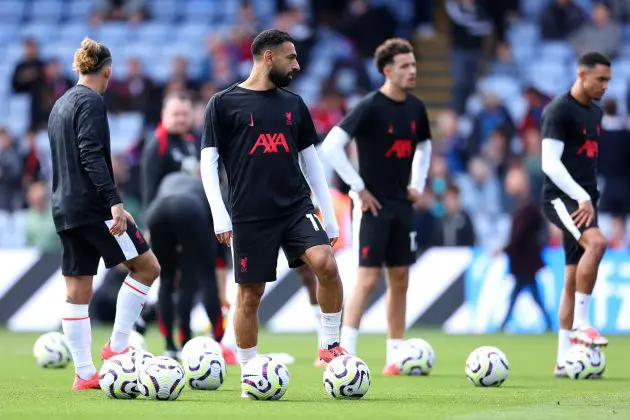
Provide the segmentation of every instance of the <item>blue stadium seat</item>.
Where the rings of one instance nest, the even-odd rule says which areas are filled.
[[[93,30],[90,26],[85,23],[81,22],[69,22],[60,26],[58,31],[59,41],[74,45],[78,47],[83,39],[87,36],[94,36]]]
[[[9,97],[8,108],[8,113],[6,116],[5,124],[13,135],[17,137],[21,137],[25,133],[30,122],[30,97],[24,93],[19,95],[12,95]]]
[[[530,84],[543,92],[554,96],[564,92],[569,89],[574,77],[574,72],[573,68],[555,61],[541,60],[530,63],[527,70],[527,80]]]
[[[76,22],[86,22],[93,8],[93,2],[84,0],[69,0],[70,2],[65,7],[67,15],[69,21]]]
[[[148,3],[150,18],[156,21],[165,22],[172,22],[177,21],[181,14],[182,2],[178,2],[177,0],[155,0]]]
[[[572,46],[568,42],[556,41],[551,42],[545,42],[541,43],[538,54],[541,58],[545,60],[556,61],[566,63],[575,58],[576,54]]]
[[[521,85],[519,81],[511,77],[505,76],[489,76],[479,80],[477,84],[477,92],[482,93],[493,93],[501,99],[503,103],[507,103],[517,97],[521,96]]]
[[[189,22],[183,23],[177,28],[176,34],[172,34],[170,39],[181,44],[190,43],[195,45],[200,50],[205,50],[205,40],[207,36],[211,31],[210,26],[204,23],[193,23]],[[172,36],[175,35],[174,38]]]
[[[129,26],[123,23],[104,23],[96,30],[94,34],[98,41],[102,42],[108,46],[113,45],[121,45],[129,41]]]
[[[532,45],[538,43],[540,39],[540,27],[534,22],[521,21],[513,24],[508,28],[506,36],[508,41],[513,48],[523,44]]]
[[[30,23],[20,27],[20,35],[22,39],[27,37],[36,39],[40,43],[53,42],[57,40],[58,32],[59,27],[55,24],[51,23]]]
[[[19,25],[16,23],[0,23],[0,45],[7,45],[12,42],[20,40],[19,33]]]
[[[56,23],[61,21],[65,4],[60,0],[33,0],[28,15],[31,21],[38,22],[51,22]]]
[[[139,25],[134,31],[135,40],[139,42],[145,42],[155,44],[159,44],[167,40],[172,38],[175,27],[167,22],[155,21],[157,22],[149,22]]]
[[[183,6],[184,10],[184,19],[188,21],[212,23],[218,22],[220,18],[219,4],[213,1],[207,0],[190,0]]]
[[[272,1],[264,0],[252,0],[251,3],[253,7],[255,15],[260,21],[263,26],[269,26],[273,22],[276,9],[276,2]]]
[[[20,0],[3,0],[0,9],[0,23],[4,24],[7,23],[19,23],[24,19],[26,10],[27,2]]]
[[[549,0],[521,0],[520,5],[520,11],[522,15],[526,18],[531,19],[538,19],[543,8],[547,4]]]

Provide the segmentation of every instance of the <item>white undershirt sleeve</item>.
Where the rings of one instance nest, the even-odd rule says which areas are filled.
[[[329,238],[335,238],[339,236],[339,228],[337,223],[330,193],[326,179],[324,170],[314,146],[312,145],[300,152],[303,160],[302,171],[311,188],[314,193],[322,214],[324,227],[327,233]]]
[[[592,200],[587,192],[573,179],[561,160],[564,149],[564,143],[559,140],[546,138],[542,140],[542,170],[556,186],[571,198],[579,202]]]
[[[416,189],[422,194],[424,190],[429,169],[432,151],[432,144],[430,139],[427,140],[418,144],[415,151],[412,163],[411,178],[410,186]]]
[[[348,133],[338,126],[334,126],[330,131],[322,143],[321,149],[327,160],[339,175],[344,182],[349,185],[352,191],[359,192],[365,188],[364,182],[360,176],[354,168],[347,155],[345,149],[346,144],[350,141],[350,137]]]
[[[214,229],[216,234],[227,232],[232,230],[232,224],[227,210],[222,197],[218,169],[218,164],[219,156],[217,147],[207,147],[201,150],[200,169],[203,186],[212,212]]]

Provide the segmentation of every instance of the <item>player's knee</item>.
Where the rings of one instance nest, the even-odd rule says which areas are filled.
[[[337,264],[332,254],[330,254],[323,258],[321,262],[320,267],[317,274],[320,282],[333,282],[338,281],[339,277]]]
[[[92,297],[92,286],[91,282],[85,281],[80,281],[68,282],[67,280],[67,300],[69,303],[82,305],[89,304]]]
[[[257,310],[260,304],[261,299],[264,292],[264,288],[252,287],[241,287],[239,291],[239,305],[236,306],[241,306],[245,309],[252,310]]]

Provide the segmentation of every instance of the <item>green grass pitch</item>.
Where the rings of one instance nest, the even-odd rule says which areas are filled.
[[[194,391],[187,387],[176,402],[164,402],[137,400],[124,401],[107,399],[101,391],[72,392],[73,369],[45,370],[35,365],[31,351],[38,334],[19,334],[0,329],[1,380],[0,385],[0,419],[120,419],[275,419],[449,419],[630,419],[630,364],[626,364],[630,345],[630,336],[612,336],[610,348],[605,351],[608,364],[604,379],[589,381],[558,380],[551,376],[556,350],[556,336],[551,334],[534,336],[516,335],[447,335],[434,331],[409,331],[407,337],[420,337],[430,341],[436,353],[436,366],[429,377],[386,377],[382,375],[385,341],[382,335],[362,335],[359,342],[359,356],[365,360],[371,369],[372,388],[364,399],[355,401],[333,400],[325,394],[322,382],[322,371],[313,367],[316,348],[313,334],[282,335],[262,333],[259,342],[260,352],[287,352],[296,357],[296,363],[288,366],[291,378],[289,389],[282,400],[265,402],[240,399],[239,367],[229,367],[226,381],[219,391]],[[464,377],[464,361],[471,350],[482,345],[495,345],[505,352],[510,362],[511,374],[502,388],[474,388]],[[108,329],[99,328],[94,331],[93,348],[96,361],[100,347],[108,338]],[[164,346],[156,331],[148,335],[148,349],[158,355]]]

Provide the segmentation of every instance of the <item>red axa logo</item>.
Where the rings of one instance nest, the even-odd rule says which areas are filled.
[[[598,153],[598,145],[597,141],[593,140],[585,140],[584,144],[578,149],[577,154],[578,155],[585,153],[588,158],[593,159],[597,157]]]
[[[242,259],[241,257],[240,263],[241,269],[241,273],[247,273],[247,269],[248,259],[247,257],[243,257]]]
[[[256,142],[248,154],[251,155],[258,149],[261,148],[263,149],[263,154],[272,153],[277,153],[283,150],[288,153],[289,152],[289,148],[285,138],[284,134],[280,133],[276,133],[272,134],[260,134],[258,137]]]
[[[385,157],[389,157],[393,154],[399,159],[408,158],[412,156],[412,141],[408,139],[396,139],[393,143],[389,150],[386,152]]]

